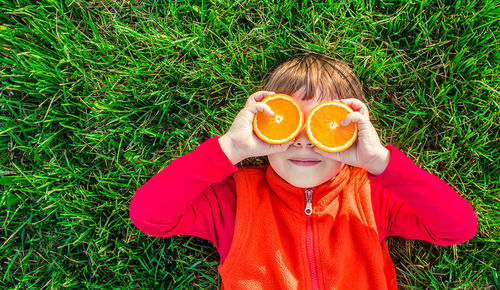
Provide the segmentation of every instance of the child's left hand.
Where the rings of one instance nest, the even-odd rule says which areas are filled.
[[[373,175],[377,176],[383,172],[389,163],[390,157],[389,150],[382,146],[378,135],[375,129],[369,119],[369,114],[367,106],[358,99],[351,98],[339,100],[352,108],[354,112],[347,115],[341,125],[347,125],[351,122],[357,123],[358,131],[357,139],[352,146],[345,150],[332,153],[324,151],[317,147],[314,147],[314,151],[325,157],[345,163],[352,166],[363,168]]]

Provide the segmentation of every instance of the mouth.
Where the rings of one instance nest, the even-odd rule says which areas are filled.
[[[313,166],[321,162],[320,160],[312,158],[295,158],[293,159],[289,159],[289,161],[296,165],[301,166]]]

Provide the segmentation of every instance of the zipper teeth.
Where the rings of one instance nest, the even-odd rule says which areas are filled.
[[[315,255],[314,246],[314,237],[312,221],[312,216],[311,218],[312,210],[312,197],[313,189],[306,189],[306,207],[305,211],[307,223],[306,228],[306,250],[309,264],[312,283],[312,289],[314,290],[319,289],[319,283],[318,272]]]
[[[315,256],[314,247],[314,240],[312,223],[312,219],[309,215],[309,217],[307,217],[307,229],[306,240],[308,255],[308,257],[310,268],[312,283],[312,289],[319,289],[319,283],[317,267]]]

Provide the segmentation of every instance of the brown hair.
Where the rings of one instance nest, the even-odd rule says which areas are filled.
[[[363,100],[363,92],[361,84],[351,68],[341,61],[333,59],[323,55],[313,54],[297,55],[281,64],[265,77],[264,82],[263,90],[272,91],[289,95],[300,90],[305,90],[304,100],[315,98],[319,100],[327,100],[353,98]],[[320,95],[315,94],[320,91]]]

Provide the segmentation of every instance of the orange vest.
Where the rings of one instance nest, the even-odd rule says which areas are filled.
[[[285,181],[269,166],[253,166],[242,168],[233,175],[236,183],[237,199],[236,219],[233,240],[227,257],[219,267],[223,288],[228,289],[397,289],[396,275],[385,241],[380,243],[371,203],[370,186],[366,171],[358,168],[350,169],[347,165],[331,180],[309,190],[293,186]],[[308,215],[304,212],[312,209],[312,214]]]

